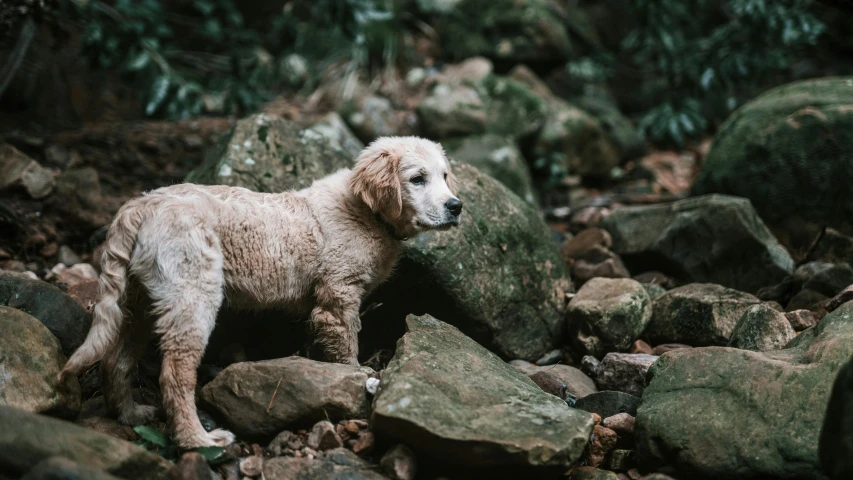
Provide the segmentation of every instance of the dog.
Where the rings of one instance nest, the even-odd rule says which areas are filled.
[[[305,189],[280,193],[258,193],[239,187],[181,184],[158,189],[127,202],[118,212],[108,232],[99,281],[100,298],[93,311],[93,323],[83,345],[73,353],[59,376],[60,385],[100,360],[107,406],[122,424],[135,425],[147,423],[157,415],[156,407],[136,404],[131,395],[130,374],[152,333],[158,336],[162,360],[160,383],[164,408],[173,439],[179,447],[224,446],[234,441],[233,433],[221,429],[205,432],[197,415],[195,405],[196,372],[224,299],[239,309],[277,308],[309,319],[328,360],[357,366],[361,300],[390,274],[401,253],[403,241],[425,230],[447,230],[459,224],[463,204],[456,196],[455,178],[441,145],[418,137],[383,137],[370,144],[360,154],[352,170],[344,169],[318,180]],[[127,292],[132,286],[143,289],[150,302],[148,314],[125,320]]]

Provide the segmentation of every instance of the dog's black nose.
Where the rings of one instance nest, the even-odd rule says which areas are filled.
[[[455,198],[450,198],[445,204],[445,206],[449,212],[455,216],[460,215],[462,210],[463,204],[459,199]]]

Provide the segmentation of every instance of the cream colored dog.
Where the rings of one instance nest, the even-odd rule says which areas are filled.
[[[183,448],[231,444],[235,436],[226,430],[204,431],[195,410],[196,372],[224,298],[237,308],[274,308],[309,317],[330,361],[357,365],[360,302],[366,294],[389,275],[401,251],[401,241],[426,229],[447,229],[458,224],[463,204],[454,194],[454,179],[441,145],[416,137],[390,137],[377,139],[362,152],[353,170],[341,170],[300,191],[272,194],[256,193],[243,188],[185,184],[162,188],[128,202],[120,209],[108,233],[100,280],[100,300],[95,307],[93,324],[83,345],[72,355],[60,376],[60,383],[100,360],[107,405],[123,424],[138,425],[153,419],[157,408],[134,403],[129,375],[152,331],[159,336],[163,360],[160,381],[165,411],[176,443]],[[155,321],[124,321],[125,295],[131,287],[145,289]]]

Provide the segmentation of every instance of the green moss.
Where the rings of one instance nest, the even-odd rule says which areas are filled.
[[[266,142],[269,129],[268,125],[263,125],[258,128],[258,137],[260,141],[265,142]]]

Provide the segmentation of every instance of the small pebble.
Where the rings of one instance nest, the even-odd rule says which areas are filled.
[[[365,385],[367,392],[371,394],[371,395],[375,395],[377,391],[378,387],[380,383],[379,379],[373,378],[371,377],[366,380],[366,384]]]
[[[385,453],[380,461],[380,465],[384,472],[393,480],[414,480],[417,470],[417,461],[413,451],[407,446],[400,444],[392,448]]]
[[[602,420],[602,425],[613,430],[619,435],[624,436],[633,435],[635,427],[635,417],[634,417],[627,413],[620,413],[606,418]]]
[[[654,354],[654,350],[649,344],[642,340],[636,340],[629,349],[629,353],[636,354],[647,354],[651,355]]]

